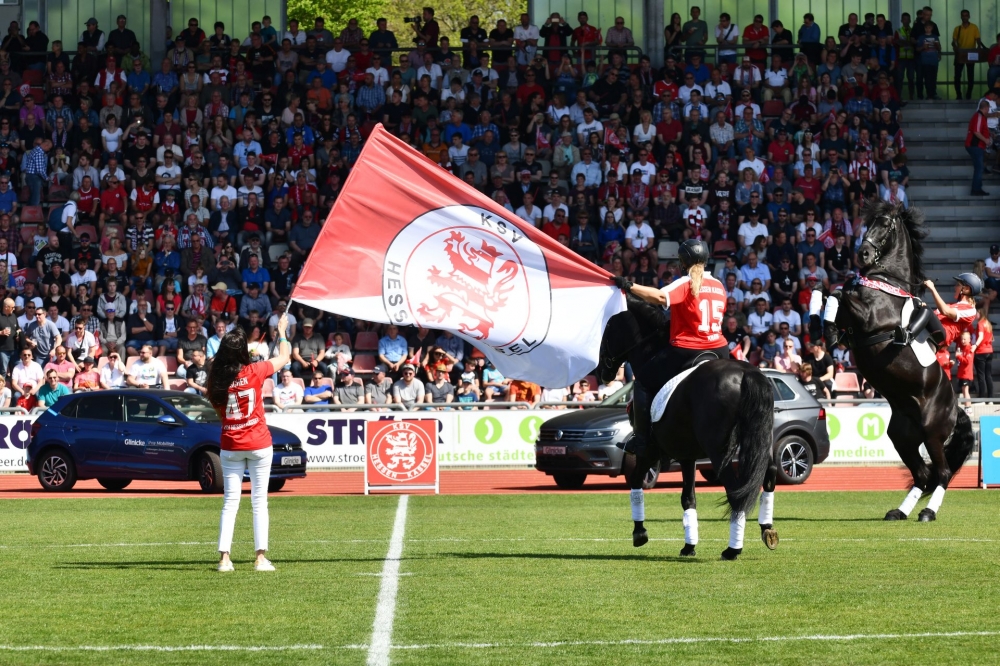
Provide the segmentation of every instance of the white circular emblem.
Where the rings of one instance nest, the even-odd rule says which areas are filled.
[[[540,248],[512,223],[480,207],[455,205],[427,212],[411,222],[394,238],[386,254],[383,272],[383,301],[389,320],[401,325],[413,325],[434,329],[449,329],[474,341],[480,341],[505,354],[522,354],[532,350],[546,338],[551,318],[551,293],[545,257]]]
[[[399,482],[406,482],[417,478],[427,470],[433,461],[434,448],[426,433],[421,429],[408,422],[398,422],[381,431],[373,442],[370,450],[371,464],[383,477]]]

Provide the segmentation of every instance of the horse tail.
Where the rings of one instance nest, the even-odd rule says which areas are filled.
[[[954,478],[971,455],[975,446],[975,439],[971,419],[963,409],[959,407],[955,428],[949,442],[943,451],[953,477]]]
[[[737,478],[738,484],[734,491],[727,491],[728,508],[727,513],[744,511],[749,516],[755,504],[772,458],[774,397],[771,383],[764,374],[753,368],[744,372],[740,387],[740,398],[736,410],[736,423],[733,429],[729,446],[723,460],[722,469],[728,468],[739,451],[739,461]]]

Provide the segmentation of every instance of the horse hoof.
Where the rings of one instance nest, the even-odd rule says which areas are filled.
[[[761,537],[763,542],[768,549],[774,551],[779,542],[779,539],[777,531],[769,527],[762,527]]]
[[[928,508],[925,508],[919,513],[918,518],[918,522],[930,522],[936,520],[936,512]]]
[[[695,552],[696,546],[694,545],[685,543],[684,547],[682,549],[679,554],[682,557],[694,557],[696,553]]]
[[[884,520],[887,521],[894,521],[907,520],[907,515],[898,509],[894,509],[886,513]]]
[[[637,548],[642,546],[646,544],[649,540],[647,531],[645,529],[641,529],[632,532],[633,542],[633,546]]]
[[[721,555],[721,559],[725,561],[735,561],[742,552],[742,548],[738,549],[727,547],[727,549],[723,551]]]

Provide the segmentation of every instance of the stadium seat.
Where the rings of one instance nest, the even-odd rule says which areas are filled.
[[[327,386],[333,388],[333,381],[330,377],[325,377],[319,380],[319,384],[322,386]]]
[[[720,240],[715,243],[713,257],[718,258],[724,258],[736,251],[736,245],[734,241],[728,240]]]
[[[542,177],[547,177],[549,173],[552,169],[551,161],[547,160],[542,160],[540,159],[536,161],[541,165],[542,169],[541,174],[542,172]]]
[[[298,384],[304,391],[305,387],[305,383],[303,379],[299,378],[292,378],[292,382]]]
[[[35,224],[45,221],[45,217],[41,206],[23,206],[21,209],[20,220],[22,224]],[[36,228],[31,228],[32,237]]]
[[[376,351],[378,348],[378,337],[376,333],[369,331],[365,331],[357,333],[356,344],[356,350],[361,351]]]
[[[852,372],[846,371],[837,374],[834,379],[834,388],[839,393],[861,393],[861,387],[856,374]]]
[[[178,362],[176,356],[172,355],[166,355],[162,359],[169,375],[174,375],[176,372],[178,366]]]
[[[22,81],[30,86],[43,86],[44,82],[44,74],[42,70],[26,69],[21,73]]]
[[[368,374],[373,373],[376,362],[376,356],[371,354],[358,354],[353,358],[352,366],[355,373],[360,374]]]
[[[262,395],[264,399],[273,399],[274,381],[270,378],[266,378],[263,384],[262,389]]]
[[[29,246],[33,244],[34,240],[34,236],[36,232],[36,226],[20,226],[20,235],[22,244]]]
[[[664,261],[678,258],[679,243],[667,240],[660,240],[657,247],[657,256],[660,261]]]
[[[585,379],[587,380],[592,391],[596,392],[599,385],[598,379],[597,379],[596,375],[588,375]]]
[[[108,365],[109,361],[106,357],[101,357],[98,361],[97,366],[97,370],[99,371],[103,369],[104,367]]]
[[[281,243],[277,243],[269,246],[268,250],[269,258],[272,263],[276,263],[282,254],[290,249],[288,244]]]
[[[134,356],[128,356],[126,363],[126,375],[131,368],[139,359],[138,355]]]
[[[29,282],[38,283],[39,277],[37,269],[33,268],[25,268],[24,271],[24,278],[25,282]]]
[[[185,379],[177,379],[175,378],[168,381],[169,390],[182,391],[187,388],[187,383]]]
[[[68,187],[61,185],[54,184],[50,185],[48,199],[52,203],[63,203],[67,201],[69,197],[70,191]]]
[[[766,117],[780,117],[785,108],[784,102],[781,100],[771,100],[764,102],[762,109],[762,115]]]
[[[762,356],[762,352],[759,350],[754,350],[748,355],[747,361],[750,365],[756,367],[760,364]]]
[[[34,100],[36,105],[44,106],[46,99],[45,92],[44,88],[39,88],[31,87],[30,90],[30,95]]]

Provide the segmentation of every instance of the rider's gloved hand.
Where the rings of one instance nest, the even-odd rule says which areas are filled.
[[[623,291],[623,292],[628,293],[631,289],[634,283],[623,276],[613,276],[614,285]]]

